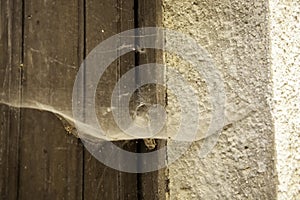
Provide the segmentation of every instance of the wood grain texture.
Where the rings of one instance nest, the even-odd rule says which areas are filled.
[[[8,101],[13,100],[19,103],[21,94],[21,71],[20,66],[22,62],[22,2],[19,0],[2,0],[0,3],[0,76],[0,92],[4,94],[3,99],[1,100]],[[1,113],[0,118],[0,199],[18,199],[18,194],[19,150],[20,118],[20,109],[14,108],[10,108],[0,103],[0,109]]]
[[[61,101],[70,104],[71,100],[71,94],[64,89],[72,87],[74,77],[81,60],[82,56],[80,52],[81,44],[78,39],[83,32],[79,24],[83,16],[80,12],[80,7],[83,6],[80,1],[44,1],[34,0],[25,2],[24,9],[24,76],[22,84],[22,101],[24,101],[32,96],[39,102],[54,106],[58,105]],[[50,113],[33,110],[25,109],[22,116],[20,150],[19,199],[82,199],[82,146],[76,138],[67,134],[58,118],[54,115]]]
[[[97,45],[102,41],[116,34],[126,30],[134,28],[134,7],[133,0],[122,0],[104,1],[88,0],[86,7],[86,52],[89,53]],[[137,199],[137,175],[118,171],[110,168],[104,165],[97,160],[87,151],[85,151],[85,157],[84,169],[85,173],[84,180],[84,195],[85,199]],[[96,95],[96,108],[102,107],[100,108],[110,107],[111,95],[114,87],[119,77],[129,69],[134,67],[134,53],[129,53],[119,58],[110,65],[99,81]],[[136,151],[136,145],[135,141],[131,142],[126,142],[125,146],[123,140],[119,142],[113,142],[117,145],[128,151]],[[114,159],[120,162],[126,162],[126,158],[116,157]]]
[[[99,0],[49,1],[0,0],[0,7],[0,82],[1,92],[6,94],[5,101],[25,102],[29,99],[34,99],[41,103],[63,109],[63,102],[71,102],[72,96],[66,89],[72,87],[74,78],[83,59],[93,48],[106,38],[126,30],[134,28],[137,18],[141,19],[139,26],[155,26],[160,18],[156,14],[160,7],[157,1],[142,1],[138,4],[133,0],[97,1]],[[142,174],[133,174],[121,172],[110,168],[95,159],[88,151],[83,149],[81,142],[76,138],[67,134],[59,118],[50,113],[36,110],[13,108],[0,104],[0,199],[164,199],[165,194],[164,169],[157,172]],[[110,98],[111,92],[120,76],[136,65],[136,54],[132,52],[117,59],[105,73],[99,84],[96,98],[104,100],[97,104],[97,108],[105,108],[110,106]],[[139,150],[143,152],[149,151],[142,141],[121,141],[114,143],[128,151],[136,152]],[[156,51],[149,51],[144,55],[140,55],[140,64],[156,61],[160,59]],[[152,91],[155,97],[150,101],[164,103],[164,94],[154,87]],[[126,162],[126,158],[116,157],[119,162]],[[134,8],[138,10],[139,15],[135,16]],[[162,72],[155,72],[158,76],[163,76]],[[158,148],[165,143],[159,141]]]
[[[139,182],[140,194],[139,192],[140,199],[150,199],[161,200],[166,199],[166,187],[167,182],[165,179],[167,173],[166,169],[161,169],[157,171],[139,174]],[[138,17],[137,15],[138,23],[138,27],[155,27],[161,25],[162,9],[161,0],[155,0],[149,1],[145,0],[141,0],[137,1],[138,7]],[[148,85],[140,90],[140,96],[149,103],[161,104],[162,106],[166,106],[165,96],[166,92],[164,88],[154,85]],[[144,53],[139,53],[139,65],[150,63],[158,63],[163,64],[163,55],[161,50],[153,49],[144,49]],[[155,151],[166,146],[166,140],[156,140],[157,145],[155,149],[151,150],[148,149],[142,141],[140,144],[140,151],[146,153],[146,152]],[[164,80],[164,71],[157,68],[153,68],[148,70],[149,75],[155,74],[156,80]],[[166,159],[166,154],[158,158],[157,158],[151,162],[158,162],[159,159]],[[160,42],[165,42],[163,41],[157,41]]]

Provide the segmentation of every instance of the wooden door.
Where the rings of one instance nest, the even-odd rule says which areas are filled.
[[[20,102],[28,96],[33,94],[37,100],[47,95],[53,97],[42,100],[52,105],[71,98],[68,94],[63,92],[63,87],[70,87],[73,83],[72,75],[76,74],[80,65],[88,53],[100,42],[117,33],[134,28],[159,25],[161,6],[159,0],[153,1],[129,0],[76,0],[68,1],[32,0],[28,1],[20,0],[0,0],[0,87],[6,92],[4,101],[9,102],[13,101]],[[67,133],[60,119],[52,113],[33,109],[12,107],[1,103],[0,128],[0,199],[125,199],[165,199],[165,185],[164,170],[142,174],[135,174],[120,172],[110,168],[97,161],[83,146],[80,140],[72,135]],[[133,52],[118,59],[106,73],[107,90],[112,89],[116,78],[129,69],[140,64],[157,61],[157,51],[151,50],[146,54],[141,55],[137,52]],[[127,150],[136,152],[143,151],[149,151],[142,141],[129,141],[123,147]],[[155,100],[163,102],[163,94]],[[125,141],[118,141],[116,145],[122,145]],[[159,145],[163,145],[164,141],[159,141]]]

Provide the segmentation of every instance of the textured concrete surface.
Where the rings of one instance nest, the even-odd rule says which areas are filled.
[[[278,199],[300,199],[300,112],[300,2],[296,0],[270,0],[270,11],[271,33],[270,35],[272,51],[271,58],[272,56],[273,88],[274,95],[273,104],[273,114],[274,118],[277,158],[276,164],[279,182],[278,189]]]
[[[169,167],[169,199],[256,199],[276,199],[277,193],[277,177],[275,168],[274,127],[270,105],[272,94],[269,33],[269,9],[268,1],[237,0],[163,0],[163,25],[167,28],[179,31],[191,36],[212,55],[218,68],[222,73],[225,85],[227,101],[226,106],[226,118],[227,124],[220,136],[217,144],[211,153],[201,160],[198,156],[198,151],[201,147],[202,141],[195,142],[187,153]],[[165,59],[166,64],[174,67],[180,71],[192,86],[196,88],[201,98],[199,105],[201,111],[201,115],[209,118],[211,111],[206,84],[202,77],[194,73],[187,63],[174,55],[166,54]],[[171,120],[167,123],[175,125],[179,123],[180,109],[176,103],[176,95],[168,94],[168,115]],[[174,131],[172,128],[167,131]],[[203,129],[207,128],[204,124]]]

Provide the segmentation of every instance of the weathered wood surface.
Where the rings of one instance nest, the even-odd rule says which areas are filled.
[[[116,0],[106,1],[101,1],[94,0],[90,1],[87,1],[86,12],[86,53],[88,53],[98,45],[102,41],[120,32],[134,28],[134,5],[132,0],[128,0],[120,1]],[[87,199],[137,199],[137,174],[131,174],[117,171],[117,170],[109,168],[98,161],[85,149],[84,158],[84,189],[84,197]],[[134,66],[134,57],[132,52],[131,54],[123,56],[114,62],[109,67],[103,75],[99,82],[96,97],[100,101],[96,101],[97,108],[110,107],[111,95],[118,78],[123,73]],[[136,151],[135,141],[127,143],[125,149],[127,150]],[[119,142],[115,142],[115,144],[120,146],[124,143],[121,141]],[[121,158],[111,158],[117,160],[121,161]]]
[[[83,47],[80,40],[83,30],[80,24],[83,14],[79,9],[83,6],[80,1],[75,0],[71,2],[63,1],[47,1],[33,0],[24,2],[24,59],[22,89],[22,98],[25,100],[31,98],[26,95],[34,96],[34,99],[42,103],[55,106],[59,102],[70,102],[71,98],[70,94],[63,89],[72,87],[73,81],[72,74],[77,74],[77,69],[81,62],[82,55],[81,50]],[[22,113],[19,170],[19,199],[82,199],[82,146],[77,139],[66,133],[60,121],[53,114],[27,109]],[[45,96],[50,97],[45,100]]]
[[[144,173],[139,175],[139,186],[140,190],[139,196],[143,199],[147,199],[160,200],[166,198],[166,169],[162,169],[152,172]],[[137,14],[137,27],[151,27],[160,26],[162,14],[162,6],[160,0],[152,0],[150,1],[145,0],[137,1],[138,5]],[[146,103],[157,103],[165,106],[165,92],[163,87],[158,87],[154,85],[151,85],[139,91],[144,98],[142,99],[150,101]],[[150,63],[158,63],[163,64],[162,59],[162,51],[155,49],[144,49],[144,52],[138,55],[138,65]],[[139,148],[141,152],[148,152],[157,150],[165,146],[166,144],[165,140],[156,140],[157,145],[155,149],[149,150],[142,141]],[[154,68],[149,70],[149,75],[156,74],[157,79],[163,80],[164,72],[160,70]],[[158,162],[158,159],[162,159],[166,157],[163,156],[151,162]],[[163,42],[162,40],[157,42]]]
[[[0,78],[1,92],[6,92],[5,100],[9,100],[14,98],[15,101],[20,101],[21,89],[20,90],[21,78],[21,72],[20,65],[22,62],[22,9],[22,2],[19,0],[8,0],[0,2]],[[0,105],[1,114],[0,115],[0,199],[18,199],[18,184],[19,154],[19,141],[21,117],[20,114],[20,109],[10,108],[4,105]]]
[[[13,97],[15,102],[20,102],[32,95],[39,101],[59,107],[61,101],[71,101],[71,94],[63,90],[67,87],[72,87],[73,79],[84,57],[97,45],[105,39],[119,32],[136,27],[149,26],[155,26],[160,19],[156,12],[160,8],[159,1],[118,0],[108,1],[85,0],[65,1],[42,1],[0,0],[0,7],[1,12],[0,21],[0,86],[3,91],[8,92],[5,100],[10,101]],[[133,174],[120,172],[104,165],[91,156],[78,139],[66,133],[59,119],[53,114],[36,110],[13,108],[0,104],[0,199],[164,199],[164,170],[143,174]],[[136,63],[136,56],[133,52],[123,56],[114,62],[99,85],[106,83],[106,86],[102,86],[109,95],[113,85],[122,74],[136,65],[157,60],[157,51],[151,51],[139,58],[140,63]],[[135,141],[127,142],[125,146],[123,141],[115,143],[130,151],[148,151],[142,141]],[[161,92],[155,101],[164,103],[164,97]],[[103,107],[109,106],[110,100],[98,106]],[[44,96],[56,96],[45,100]],[[165,143],[160,141],[159,146]]]

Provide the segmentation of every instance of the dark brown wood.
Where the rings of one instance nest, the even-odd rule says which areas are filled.
[[[71,93],[64,90],[67,88],[72,88],[74,78],[77,72],[82,57],[81,48],[82,48],[80,39],[83,32],[81,25],[83,17],[83,12],[81,12],[83,5],[81,1],[46,1],[34,0],[32,1],[25,1],[24,9],[24,62],[23,71],[24,75],[22,85],[22,101],[24,102],[33,97],[36,101],[59,108],[62,102],[69,102],[64,105],[69,105],[71,101]],[[82,199],[82,147],[77,138],[67,134],[58,118],[53,114],[46,112],[42,112],[35,110],[25,109],[22,115],[20,150],[19,199]]]
[[[72,94],[64,89],[73,87],[73,81],[84,56],[103,40],[122,31],[134,28],[138,19],[138,26],[155,26],[160,20],[160,7],[159,1],[142,1],[126,0],[101,1],[95,0],[57,1],[48,1],[0,0],[0,7],[0,84],[1,92],[7,94],[5,98],[1,95],[1,101],[18,103],[25,102],[30,99],[59,108],[63,108],[63,102],[71,102]],[[107,167],[90,155],[88,151],[83,149],[81,142],[73,136],[67,134],[60,120],[52,113],[29,109],[19,109],[0,104],[0,199],[164,199],[165,195],[164,170],[143,174],[133,174],[121,172]],[[119,77],[137,64],[160,61],[162,55],[156,51],[147,51],[145,55],[140,55],[139,63],[135,63],[136,57],[134,52],[125,55],[116,60],[105,73],[99,84],[96,99],[105,99],[96,105],[100,109],[110,107],[110,95]],[[114,143],[126,150],[134,152],[138,150],[145,152],[150,151],[141,140],[137,146],[137,141],[120,141]],[[164,104],[164,92],[152,87],[152,93],[157,97],[149,101]],[[121,162],[126,162],[126,158],[116,157]],[[158,141],[158,147],[164,145],[164,141]],[[157,72],[158,77],[163,75],[163,72]],[[134,8],[138,9],[138,15],[134,12]]]
[[[0,61],[0,86],[1,100],[9,102],[10,101],[19,102],[21,93],[20,87],[21,85],[21,72],[20,68],[22,61],[21,53],[22,37],[22,2],[19,0],[2,0],[0,3]],[[19,125],[20,121],[20,109],[9,107],[0,103],[0,112],[1,110],[0,119],[0,199],[17,199],[18,195],[18,175],[19,167],[18,163],[19,157],[19,139],[20,129]]]
[[[161,169],[156,171],[147,173],[139,174],[140,199],[146,199],[161,200],[166,199],[166,169]],[[138,27],[156,27],[161,25],[161,14],[162,10],[161,0],[154,0],[150,1],[143,0],[137,1],[138,7]],[[165,88],[153,85],[149,85],[140,90],[140,96],[143,96],[143,100],[149,101],[146,103],[157,103],[166,106],[165,97]],[[158,63],[163,64],[162,59],[162,51],[154,49],[144,49],[144,52],[139,54],[139,65],[150,63]],[[157,145],[155,149],[151,150],[142,142],[140,144],[140,150],[143,152],[147,152],[154,151],[163,147],[167,144],[165,140],[156,140]],[[156,74],[156,79],[164,80],[164,71],[157,69],[152,69],[147,73],[152,74]],[[167,157],[163,156],[160,158],[155,159],[163,159]],[[158,162],[158,160],[153,160],[153,162]]]
[[[134,7],[133,0],[118,0],[106,1],[88,0],[86,7],[86,52],[88,53],[102,41],[116,34],[126,30],[134,28]],[[118,171],[110,168],[104,165],[93,157],[88,151],[85,151],[84,176],[84,195],[85,199],[137,199],[137,175]],[[96,106],[98,109],[110,107],[110,104],[112,91],[119,77],[129,69],[134,67],[134,53],[132,52],[116,60],[106,71],[103,75],[98,84],[96,100]],[[131,151],[135,151],[136,149],[135,141],[126,143],[126,145],[121,145],[125,142],[121,141],[119,142],[115,142],[116,145],[121,146],[125,149]],[[122,163],[122,158],[112,158],[121,161]],[[111,115],[109,119],[113,119]],[[112,124],[106,121],[107,123]]]

